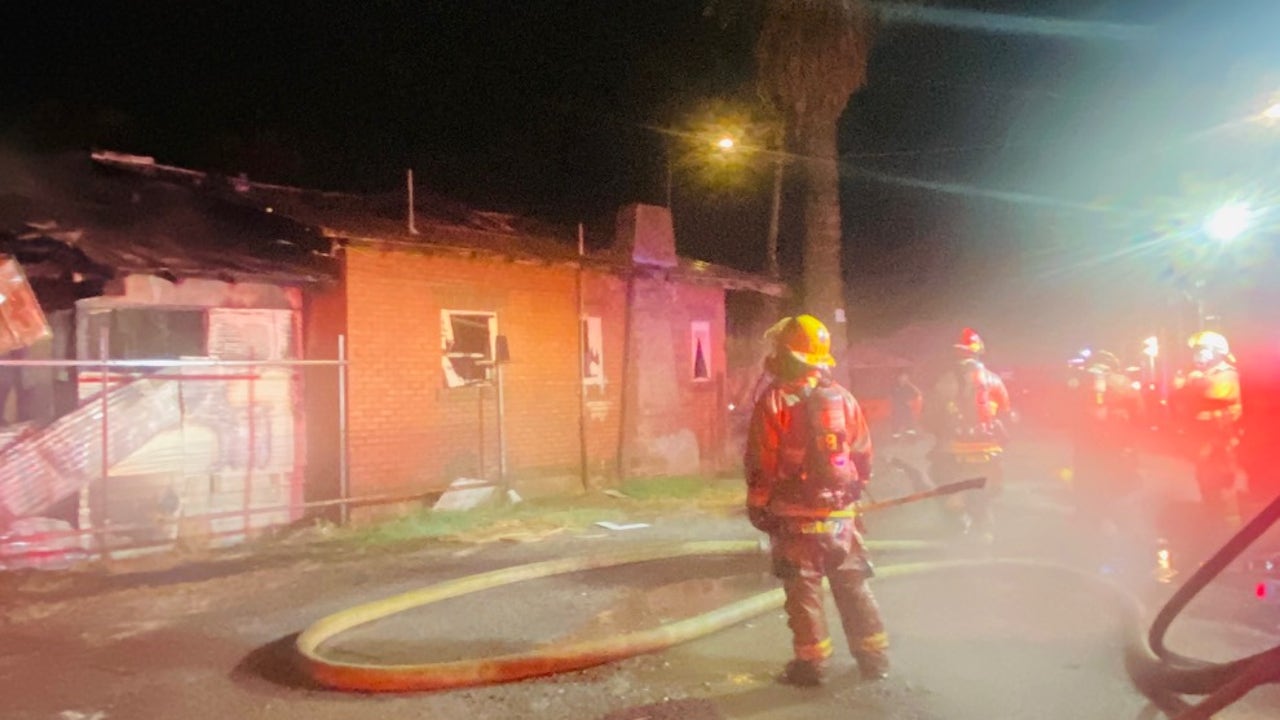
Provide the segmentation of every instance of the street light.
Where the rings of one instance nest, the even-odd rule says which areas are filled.
[[[1219,209],[1210,215],[1204,225],[1204,230],[1209,237],[1220,242],[1229,242],[1237,238],[1248,229],[1252,215],[1252,211],[1248,205],[1243,203],[1231,203]]]
[[[779,276],[778,253],[779,217],[782,191],[783,170],[781,153],[771,153],[773,157],[773,185],[772,189],[768,231],[766,239],[765,273],[774,279]],[[721,136],[715,143],[715,147],[724,155],[736,151],[738,147],[738,143],[734,136],[726,134]]]

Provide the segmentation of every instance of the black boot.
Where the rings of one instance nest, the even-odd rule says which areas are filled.
[[[813,687],[821,685],[823,681],[823,675],[821,667],[817,664],[810,661],[796,659],[788,663],[779,679],[781,683],[801,687]]]

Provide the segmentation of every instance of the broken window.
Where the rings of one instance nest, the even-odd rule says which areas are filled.
[[[206,336],[206,312],[202,309],[188,309],[145,307],[115,308],[105,312],[94,312],[89,318],[85,357],[96,359],[100,357],[100,337],[104,329],[109,333],[108,344],[109,358],[115,360],[179,359],[185,357],[203,357],[207,355]]]
[[[459,387],[488,381],[488,369],[493,365],[494,349],[494,339],[496,335],[496,313],[468,312],[444,310],[441,317],[442,337],[442,363],[446,387]]]
[[[706,321],[693,321],[691,325],[691,340],[692,376],[693,380],[709,380],[711,376],[712,356],[710,323]]]
[[[584,384],[595,384],[600,385],[604,384],[603,361],[603,342],[601,318],[597,317],[586,316],[581,319],[582,366],[583,380]]]

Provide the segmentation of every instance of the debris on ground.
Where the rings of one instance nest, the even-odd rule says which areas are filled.
[[[649,523],[637,523],[621,524],[610,521],[597,521],[594,525],[613,531],[625,531],[650,527]]]
[[[456,478],[433,506],[433,510],[442,511],[461,511],[474,509],[493,500],[497,492],[497,488],[484,480],[465,478]]]
[[[29,517],[16,519],[4,533],[0,534],[0,570],[10,570],[31,568],[54,569],[66,569],[86,559],[88,554],[83,546],[82,540],[70,523],[63,520],[40,517]]]

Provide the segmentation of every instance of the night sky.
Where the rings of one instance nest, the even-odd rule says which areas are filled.
[[[404,168],[413,167],[420,184],[483,208],[527,212],[553,221],[607,229],[617,205],[635,200],[663,203],[663,128],[675,128],[715,100],[751,100],[753,26],[704,15],[705,0],[581,1],[406,0],[225,2],[0,2],[0,126],[5,144],[35,150],[100,147],[155,156],[159,161],[326,189],[387,190],[402,185]],[[1140,40],[1118,41],[895,25],[882,28],[871,62],[869,86],[851,101],[841,127],[847,277],[855,322],[868,333],[916,319],[965,315],[1009,335],[1048,320],[1036,312],[1064,313],[1062,298],[1079,296],[1078,315],[1098,310],[1089,272],[1055,275],[1090,251],[1087,238],[1123,242],[1142,231],[1072,204],[1141,205],[1148,194],[1176,192],[1170,178],[1223,156],[1219,148],[1186,138],[1240,113],[1280,86],[1274,37],[1279,3],[1164,0],[947,0],[933,6],[1155,27]],[[676,172],[673,204],[682,252],[754,271],[762,266],[768,185],[765,173],[744,173],[740,187],[713,189],[689,172]],[[790,275],[798,268],[795,202],[784,212],[784,262]],[[872,180],[863,171],[949,185],[943,190]],[[1028,196],[991,198],[990,190]]]

